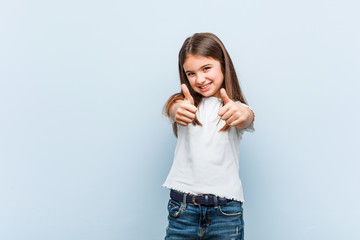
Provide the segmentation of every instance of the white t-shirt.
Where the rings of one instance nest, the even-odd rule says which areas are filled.
[[[190,124],[186,126],[177,125],[178,129],[178,138],[172,166],[167,178],[163,186],[167,188],[190,194],[213,194],[217,196],[244,202],[243,191],[241,181],[239,175],[239,145],[244,131],[254,132],[254,121],[245,129],[240,129],[236,127],[230,127],[225,131],[218,132],[225,124],[218,114],[219,109],[223,106],[220,98],[212,97],[204,97],[199,105],[196,115],[202,126]],[[244,103],[237,102],[247,107]]]

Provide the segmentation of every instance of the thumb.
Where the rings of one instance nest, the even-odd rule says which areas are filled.
[[[224,106],[225,105],[231,101],[231,100],[228,96],[224,88],[221,88],[220,93],[221,93],[221,97],[224,102]]]
[[[181,87],[186,100],[187,100],[193,105],[194,105],[194,101],[191,95],[187,86],[185,85],[187,84],[182,84]]]

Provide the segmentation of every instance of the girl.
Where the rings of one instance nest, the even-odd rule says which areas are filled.
[[[186,39],[179,53],[179,70],[181,87],[182,91],[171,96],[164,107],[165,114],[173,121],[173,130],[178,139],[174,155],[173,165],[163,186],[170,189],[170,199],[168,203],[169,221],[165,239],[227,239],[244,239],[244,227],[242,203],[244,202],[242,187],[239,175],[239,145],[244,131],[255,132],[253,125],[254,117],[253,111],[247,106],[238,81],[231,59],[220,39],[210,33],[197,33]]]

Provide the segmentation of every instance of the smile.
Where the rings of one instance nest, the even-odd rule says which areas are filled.
[[[201,89],[205,89],[211,85],[211,83],[209,83],[203,86],[199,87]]]

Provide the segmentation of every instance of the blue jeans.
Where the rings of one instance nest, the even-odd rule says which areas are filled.
[[[196,205],[183,202],[178,202],[170,199],[168,203],[168,217],[169,223],[166,232],[165,240],[179,240],[192,239],[201,240],[205,239],[228,240],[244,240],[244,224],[242,203],[238,201],[228,201],[225,205],[217,206],[212,206]]]

